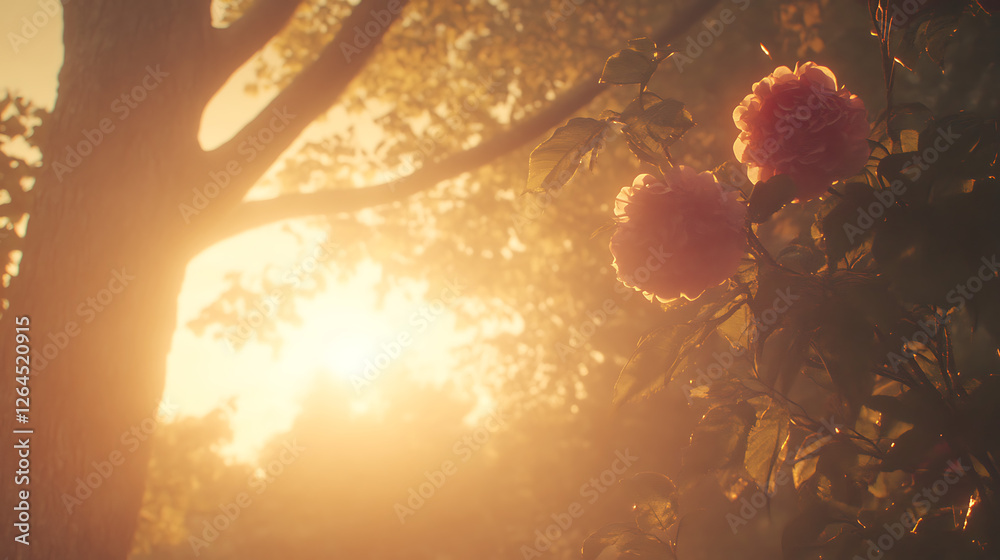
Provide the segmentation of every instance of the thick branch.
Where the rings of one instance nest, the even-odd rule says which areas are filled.
[[[257,0],[241,17],[227,28],[216,31],[218,43],[217,62],[213,72],[224,80],[262,48],[287,24],[301,0]]]
[[[313,121],[324,113],[335,102],[374,53],[386,31],[398,17],[408,0],[362,0],[345,20],[337,34],[310,66],[303,71],[237,134],[223,145],[207,154],[208,171],[221,172],[237,164],[240,172],[232,174],[232,181],[213,204],[220,210],[237,204],[278,157],[300,134]],[[379,31],[375,37],[361,33],[369,42],[362,47],[355,44],[356,28],[369,29],[378,26]]]
[[[523,120],[506,130],[474,147],[425,166],[405,178],[388,183],[360,188],[329,189],[316,192],[289,194],[266,200],[245,202],[237,206],[205,241],[210,244],[251,229],[281,220],[302,217],[346,213],[399,201],[419,192],[429,189],[443,181],[466,172],[470,172],[511,152],[562,123],[606,89],[607,85],[598,83],[599,76],[592,75],[564,93],[548,108]],[[697,3],[680,14],[652,38],[659,44],[667,44],[700,19],[716,5],[718,1]]]
[[[432,187],[445,180],[476,169],[514,150],[561,123],[607,87],[598,83],[596,76],[592,76],[581,84],[564,93],[553,105],[474,147],[425,166],[406,177],[388,183],[360,188],[328,189],[310,193],[296,193],[265,200],[245,202],[236,207],[223,224],[216,241],[262,225],[285,219],[316,215],[348,213],[401,200]]]

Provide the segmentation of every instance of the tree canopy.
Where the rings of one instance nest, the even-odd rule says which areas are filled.
[[[994,421],[997,287],[990,286],[917,358],[902,358],[917,387],[888,369],[880,377],[866,370],[888,343],[869,327],[898,330],[950,307],[947,295],[995,245],[996,24],[987,2],[929,2],[890,25],[883,15],[908,3],[808,0],[468,2],[209,1],[213,51],[191,62],[193,111],[156,143],[133,137],[144,148],[182,136],[180,154],[193,153],[197,119],[215,91],[244,63],[255,73],[245,92],[271,100],[230,139],[191,158],[191,173],[169,172],[171,195],[161,197],[172,224],[147,238],[177,240],[163,255],[180,277],[189,258],[223,240],[277,222],[294,237],[317,231],[338,242],[333,252],[248,340],[280,346],[280,328],[329,285],[350,279],[365,262],[380,265],[380,295],[414,282],[435,295],[457,280],[465,287],[452,311],[465,338],[447,385],[431,387],[407,376],[384,386],[387,405],[380,414],[352,415],[347,388],[318,375],[292,429],[274,438],[254,465],[225,460],[219,449],[231,434],[226,411],[164,422],[147,449],[149,468],[130,556],[139,559],[349,555],[353,557],[579,557],[730,558],[863,557],[868,537],[896,557],[988,558],[994,552],[995,440],[972,428]],[[754,261],[694,302],[652,303],[619,282],[608,247],[616,223],[616,196],[641,173],[664,174],[678,164],[715,174],[748,208]],[[794,188],[779,177],[753,185],[734,156],[733,108],[774,68],[808,60],[830,68],[866,105],[873,153],[865,171],[836,185],[824,199],[791,203]],[[1,293],[7,322],[19,296],[10,295],[29,237],[60,239],[53,217],[26,228],[41,195],[57,207],[66,188],[51,179],[75,118],[62,99],[52,115],[8,94],[2,109],[3,250],[8,260]],[[226,277],[226,290],[183,329],[222,340],[252,312],[255,301],[288,283],[281,270],[265,262],[249,262]],[[890,552],[874,534],[901,518],[911,489],[934,484],[949,459],[975,456],[977,468],[914,534]],[[101,50],[81,36],[92,19],[69,12],[60,99],[112,95],[124,79],[110,62],[93,71],[103,85],[91,85],[79,57]],[[857,225],[855,218],[950,126],[962,139],[885,217],[880,227]],[[784,288],[807,298],[777,332],[746,334]],[[203,209],[193,198],[233,159],[243,164]],[[489,394],[500,412],[499,429],[473,410],[475,394]],[[138,176],[156,174],[167,157],[143,152]],[[143,24],[196,18],[174,4]],[[100,426],[113,436],[142,417],[138,410]],[[709,365],[729,352],[725,380],[716,383]],[[146,407],[163,384],[152,380],[136,400]],[[163,362],[163,342],[135,363]],[[266,128],[272,139],[248,149],[246,141]],[[110,178],[84,166],[69,176]],[[139,251],[121,249],[98,259],[100,263]],[[40,146],[41,161],[23,146]],[[67,295],[67,310],[84,290]]]

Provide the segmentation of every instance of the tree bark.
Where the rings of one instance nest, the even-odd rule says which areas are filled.
[[[165,359],[175,325],[176,302],[187,260],[187,233],[176,209],[193,180],[190,163],[203,159],[197,137],[201,112],[211,93],[202,88],[197,66],[185,62],[207,46],[211,33],[207,1],[174,0],[154,3],[69,1],[65,7],[65,61],[59,77],[59,94],[43,151],[47,164],[35,187],[37,194],[20,269],[11,286],[11,304],[2,319],[3,376],[0,385],[5,399],[0,424],[3,435],[3,549],[13,558],[122,559],[127,556],[142,498],[152,430],[165,378]],[[24,425],[15,420],[14,323],[22,315],[30,319],[31,360],[29,421]],[[20,490],[29,490],[30,545],[17,544],[16,511]],[[13,485],[14,444],[29,438],[28,484]],[[12,429],[33,429],[31,435],[12,434]]]
[[[308,122],[331,105],[376,49],[381,35],[354,62],[355,68],[324,55],[279,97],[294,111],[308,113],[239,175],[239,185],[212,199],[196,221],[186,220],[179,208],[192,204],[193,190],[206,184],[226,150],[204,153],[197,140],[201,117],[207,103],[242,58],[252,55],[291,15],[298,0],[263,0],[226,31],[211,27],[210,0],[166,0],[149,4],[120,0],[78,0],[64,4],[64,60],[51,125],[42,144],[44,168],[34,188],[36,195],[20,266],[9,291],[10,306],[0,320],[3,373],[0,387],[4,409],[0,415],[5,474],[18,468],[19,454],[27,455],[26,479],[14,484],[14,473],[1,485],[3,549],[17,559],[126,559],[142,501],[152,434],[165,379],[165,359],[175,327],[177,298],[188,261],[201,247],[212,220],[227,213]],[[27,407],[17,403],[15,326],[29,320],[31,369]],[[390,0],[364,0],[343,23],[343,34]],[[27,516],[29,545],[18,544],[20,517]],[[337,86],[331,90],[308,88],[326,79]],[[26,423],[18,422],[14,408],[28,408]],[[13,510],[27,490],[27,512]]]
[[[204,240],[207,244],[214,244],[227,238],[274,222],[295,218],[351,213],[359,210],[397,202],[434,187],[445,180],[476,169],[500,158],[561,124],[611,86],[599,82],[600,74],[593,74],[560,94],[554,102],[544,109],[525,118],[477,145],[460,152],[446,156],[417,170],[410,175],[388,183],[358,188],[349,187],[324,189],[316,192],[284,194],[274,198],[241,203],[215,224]],[[659,45],[664,46],[676,40],[680,35],[715,9],[720,0],[693,3],[679,13],[653,34],[652,39]]]
[[[221,171],[242,137],[270,119],[266,111],[230,142],[208,154],[199,147],[198,132],[204,107],[240,59],[266,43],[266,35],[282,27],[269,18],[290,18],[292,0],[263,0],[247,21],[224,32],[211,28],[210,0],[163,0],[157,3],[122,0],[75,0],[64,5],[64,58],[57,100],[44,144],[45,166],[33,190],[36,194],[20,267],[10,287],[10,306],[0,318],[0,385],[4,483],[0,485],[3,548],[11,559],[124,559],[128,555],[143,495],[150,445],[165,378],[165,362],[176,321],[177,298],[188,261],[217,230],[212,224],[231,213],[247,190],[304,127],[333,103],[377,47],[378,38],[352,61],[341,62],[327,51],[271,104],[277,109],[286,103],[300,118],[269,146],[267,152],[189,225],[178,208],[192,203],[192,188],[206,184],[209,171]],[[24,316],[30,321],[29,407],[17,405],[15,321]],[[351,34],[355,23],[386,6],[389,0],[364,0],[344,23],[342,33]],[[27,455],[27,483],[13,483],[20,455]],[[410,194],[449,177],[425,173],[432,176],[403,190]],[[28,546],[17,543],[19,517],[28,515]],[[28,408],[26,424],[17,421],[14,408]],[[12,509],[28,491],[26,514]]]

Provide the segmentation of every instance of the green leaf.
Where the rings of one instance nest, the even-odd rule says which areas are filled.
[[[945,50],[958,29],[960,18],[955,15],[947,15],[923,22],[918,29],[916,45],[925,51],[928,57],[943,69]]]
[[[932,448],[940,441],[937,435],[916,426],[901,435],[893,442],[891,447],[886,453],[880,469],[885,472],[900,470],[913,473],[918,465],[928,457]]]
[[[612,546],[619,548],[619,544],[624,545],[637,538],[641,538],[642,534],[637,527],[624,523],[614,523],[601,528],[590,535],[586,538],[582,546],[582,560],[594,560],[603,553],[607,547]]]
[[[782,533],[782,549],[784,558],[811,558],[805,553],[815,547],[816,541],[827,524],[831,521],[824,504],[820,502],[809,505],[791,520],[785,527]]]
[[[698,330],[696,326],[688,324],[680,324],[658,329],[640,339],[636,349],[622,370],[615,384],[613,401],[617,406],[651,394],[667,385],[680,365],[686,362],[686,357],[696,344],[698,337]]]
[[[901,132],[907,130],[914,130],[919,131],[924,130],[933,119],[933,114],[930,109],[923,104],[919,103],[905,103],[893,106],[891,116],[887,124],[887,130],[894,144],[899,145],[901,138]],[[906,151],[904,150],[893,150],[896,151]]]
[[[622,554],[620,554],[619,559],[624,560],[677,560],[671,548],[665,543],[650,535],[643,535],[643,537],[629,541]]]
[[[907,175],[906,170],[911,167],[919,154],[911,152],[904,152],[887,155],[879,161],[877,168],[877,175],[883,180],[884,188],[880,184],[880,190],[884,190],[891,187],[894,182],[899,181],[903,182],[905,188],[908,190],[912,188],[911,183],[915,182]],[[922,173],[921,176],[926,175]]]
[[[749,179],[741,166],[732,161],[727,161],[715,169],[713,172],[720,184],[735,190],[739,190],[743,195],[748,201],[753,188],[753,184]]]
[[[963,182],[967,179],[980,179],[995,178],[1000,170],[998,159],[1000,152],[1000,133],[998,133],[996,120],[977,117],[966,113],[958,113],[935,119],[919,134],[917,153],[922,154],[929,150],[938,152],[938,159],[931,165],[924,161],[919,169],[928,168],[921,176],[930,175],[937,181]],[[934,185],[934,198],[939,198],[942,194],[940,185]]]
[[[717,332],[728,342],[733,346],[742,347],[748,347],[750,343],[749,336],[751,329],[751,320],[749,306],[743,306],[735,312],[725,321],[720,324],[717,328]]]
[[[573,118],[565,125],[557,129],[550,138],[543,142],[533,150],[529,157],[529,173],[526,192],[543,192],[559,189],[569,181],[578,169],[585,154],[598,148],[604,132],[608,126],[606,122],[588,118]]]
[[[672,99],[662,99],[652,93],[645,93],[639,98],[633,100],[622,113],[621,117],[624,124],[622,132],[629,147],[637,157],[646,162],[658,166],[669,165],[669,148],[688,130],[695,125],[692,115],[686,109],[682,102]]]
[[[744,463],[747,471],[760,488],[768,492],[772,492],[772,478],[780,467],[777,463],[779,455],[788,438],[790,419],[787,409],[766,396],[750,399],[757,407],[758,403],[762,407],[757,410],[757,422],[749,433]]]
[[[772,215],[794,199],[796,195],[796,188],[794,182],[787,175],[777,175],[765,181],[761,182],[754,186],[748,205],[748,215],[752,223],[761,223],[767,221]]]
[[[886,358],[871,329],[870,323],[861,317],[834,292],[831,304],[817,317],[823,326],[817,330],[812,340],[816,352],[828,373],[840,399],[856,414],[871,393],[875,380],[873,370]]]
[[[934,416],[926,414],[935,404],[921,391],[909,390],[897,396],[879,395],[871,395],[865,405],[884,414],[883,424],[888,424],[892,422],[901,422],[929,429],[935,424]],[[996,406],[992,402],[990,406]]]
[[[678,494],[676,486],[668,477],[659,473],[651,472],[643,472],[635,475],[625,481],[624,486],[633,503],[637,524],[642,531],[649,533],[665,533],[678,521],[678,512],[677,508]]]
[[[720,405],[708,411],[699,422],[692,434],[690,445],[685,452],[683,461],[685,470],[700,473],[708,470],[721,468],[734,463],[739,464],[737,457],[742,458],[746,444],[746,440],[754,414],[752,407],[745,402],[734,405]]]
[[[588,536],[582,547],[582,560],[596,560],[599,556],[604,560],[616,560],[620,559],[637,560],[674,560],[675,557],[668,545],[649,535],[643,534],[638,528],[633,525],[621,523],[614,523],[606,526]],[[610,555],[606,551],[610,546],[612,550]]]
[[[795,488],[798,489],[805,482],[815,474],[819,458],[818,456],[811,456],[795,462],[793,469],[793,480]]]
[[[693,117],[686,109],[683,102],[673,99],[662,99],[652,94],[646,93],[641,96],[643,100],[635,99],[630,103],[622,114],[627,129],[637,136],[647,135],[657,142],[661,147],[668,147],[678,140],[681,136],[695,124]]]
[[[767,337],[760,345],[759,355],[755,358],[759,381],[771,387],[776,386],[781,379],[794,379],[804,367],[813,333],[806,331],[798,327],[792,326],[764,332]]]
[[[653,40],[646,37],[632,39],[628,41],[628,47],[643,54],[653,57],[656,51],[656,44]]]
[[[1000,399],[1000,376],[994,375],[983,376],[982,383],[969,398],[969,411],[973,422],[981,426],[1000,426],[1000,408],[996,404]],[[986,444],[995,449],[1000,449],[1000,434],[997,429],[986,430],[983,436]]]
[[[851,182],[840,188],[841,196],[832,201],[830,206],[822,210],[817,216],[819,229],[822,233],[827,258],[830,263],[836,263],[845,257],[849,251],[859,246],[870,237],[875,220],[862,217],[870,215],[868,210],[877,200],[871,187],[865,183]]]
[[[982,205],[976,203],[978,197],[970,193],[939,201],[932,207],[913,205],[887,212],[884,222],[874,228],[872,254],[880,268],[880,272],[904,301],[948,307],[955,305],[954,301],[948,301],[948,294],[958,285],[977,273],[982,256],[996,252],[990,245],[990,240],[984,236],[982,226],[970,219]]]
[[[658,66],[652,55],[641,52],[632,48],[628,48],[620,51],[607,59],[599,83],[623,84],[640,84],[644,87]]]

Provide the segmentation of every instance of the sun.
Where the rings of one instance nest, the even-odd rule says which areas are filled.
[[[329,369],[330,373],[340,378],[351,378],[362,374],[366,364],[377,349],[378,328],[368,324],[366,328],[338,329],[331,333],[329,344],[322,352],[322,365]]]
[[[378,351],[380,341],[386,338],[391,330],[388,319],[373,308],[353,302],[320,296],[303,314],[303,325],[283,328],[282,337],[284,342],[283,361],[291,369],[310,375],[319,370],[336,378],[349,381],[363,374],[366,363],[374,358]]]

